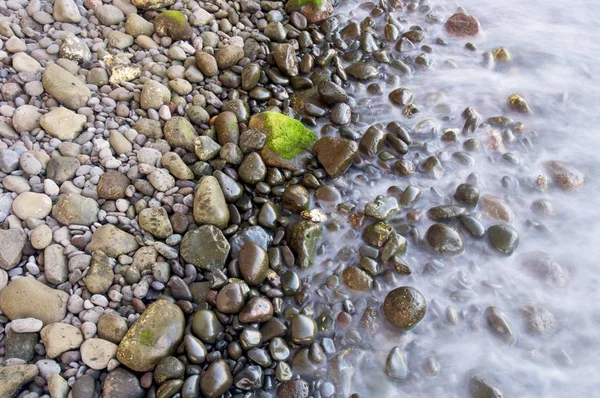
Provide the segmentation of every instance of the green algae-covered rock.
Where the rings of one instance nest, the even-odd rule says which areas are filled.
[[[291,170],[300,170],[304,168],[304,164],[312,155],[310,150],[317,138],[316,134],[297,120],[277,112],[268,111],[257,114],[250,119],[249,128],[253,128],[259,130],[267,136],[266,142],[263,148],[260,152],[261,157],[266,164],[273,167],[279,167]]]
[[[166,36],[171,38],[174,40],[187,40],[191,38],[192,31],[191,27],[182,12],[174,10],[167,10],[158,15],[154,20],[154,25],[155,31],[160,37]]]
[[[287,232],[287,238],[291,247],[297,255],[297,260],[296,264],[301,268],[307,268],[312,265],[322,233],[322,227],[320,224],[306,220],[302,220],[294,223],[289,226]]]
[[[321,22],[328,18],[333,13],[333,7],[330,0],[291,0],[287,2],[285,9],[288,13],[295,11],[301,12],[307,19],[308,23],[316,23]]]
[[[186,119],[182,117],[173,117],[165,123],[164,130],[164,136],[168,143],[173,147],[180,147],[185,149],[190,152],[194,152],[195,141],[198,136],[192,124]]]
[[[132,0],[132,4],[136,7],[141,9],[154,10],[160,8],[164,8],[169,6],[175,3],[175,0]]]
[[[159,300],[150,304],[128,331],[118,347],[117,358],[122,364],[135,371],[144,372],[152,370],[163,357],[173,354],[183,338],[185,325],[185,318],[183,312],[177,305],[165,300]]]

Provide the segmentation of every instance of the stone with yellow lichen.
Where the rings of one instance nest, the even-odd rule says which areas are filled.
[[[132,0],[132,4],[136,7],[142,9],[151,10],[155,10],[155,9],[167,7],[175,3],[175,0]]]
[[[499,48],[494,49],[492,53],[493,57],[496,62],[507,62],[512,60],[512,56],[508,50],[506,48],[502,47],[497,47]]]
[[[131,369],[140,372],[144,372],[152,370],[162,358],[173,354],[183,339],[185,324],[185,318],[183,312],[177,305],[165,300],[159,300],[150,304],[128,331],[118,347],[117,356],[119,362]]]
[[[120,54],[114,57],[109,55],[104,57],[104,61],[109,66],[111,71],[111,75],[109,81],[112,84],[120,84],[127,81],[131,81],[136,79],[140,76],[141,72],[141,68],[136,65],[132,65],[126,55],[127,54]]]
[[[531,110],[526,100],[522,97],[516,94],[512,94],[508,97],[507,104],[508,108],[514,111],[525,114],[527,113],[531,113]]]

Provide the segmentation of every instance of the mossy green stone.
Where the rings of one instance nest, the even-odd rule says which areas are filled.
[[[150,304],[125,335],[119,346],[117,353],[117,358],[122,364],[135,371],[144,372],[152,370],[162,358],[173,354],[183,339],[185,324],[185,318],[183,312],[177,305],[165,300],[159,300]]]
[[[292,170],[299,170],[304,168],[304,164],[308,158],[312,157],[310,150],[312,146],[317,140],[317,135],[312,131],[306,127],[299,121],[278,112],[267,111],[258,114],[252,117],[249,123],[249,128],[254,128],[259,130],[267,136],[266,142],[260,154],[267,165],[274,167],[280,167]]]
[[[174,40],[186,40],[191,39],[192,29],[182,12],[175,10],[167,10],[157,16],[154,21],[155,32],[160,36],[166,36],[170,37]]]

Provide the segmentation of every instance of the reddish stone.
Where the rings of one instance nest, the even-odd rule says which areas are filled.
[[[462,37],[476,36],[479,33],[480,27],[479,21],[473,16],[462,13],[456,13],[449,18],[446,22],[445,27],[447,32],[453,36]]]

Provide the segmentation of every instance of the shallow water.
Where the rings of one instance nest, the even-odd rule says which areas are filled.
[[[519,247],[508,258],[493,253],[486,238],[478,241],[462,232],[466,251],[454,257],[435,257],[411,240],[405,259],[414,268],[411,276],[398,275],[392,283],[383,283],[380,300],[394,287],[408,285],[418,288],[428,300],[428,312],[424,320],[411,332],[401,333],[383,325],[376,333],[363,333],[364,344],[358,344],[365,356],[357,365],[354,383],[345,385],[346,392],[358,392],[364,397],[395,396],[466,397],[468,375],[474,370],[488,374],[496,380],[507,397],[554,397],[594,395],[600,386],[598,352],[600,348],[600,305],[598,299],[598,262],[600,250],[597,238],[600,227],[599,185],[594,176],[600,165],[598,158],[600,112],[596,109],[600,99],[600,88],[596,80],[599,73],[600,33],[597,28],[600,4],[592,1],[554,2],[535,0],[529,2],[480,0],[454,1],[438,0],[431,4],[435,14],[447,19],[460,5],[479,19],[484,33],[470,40],[447,39],[449,46],[434,45],[435,37],[443,36],[442,25],[423,22],[423,15],[401,11],[396,15],[427,29],[427,43],[434,48],[435,67],[402,78],[401,86],[412,90],[421,113],[407,121],[398,107],[380,112],[369,123],[397,120],[411,126],[426,118],[436,118],[440,128],[462,128],[461,112],[468,106],[475,108],[484,118],[505,115],[525,123],[525,129],[507,149],[519,157],[520,165],[511,164],[492,152],[486,151],[475,156],[475,164],[469,168],[446,160],[444,177],[436,181],[419,176],[405,177],[390,173],[347,190],[345,198],[358,202],[357,210],[393,185],[403,189],[412,184],[418,186],[424,194],[417,206],[423,213],[432,206],[451,203],[455,187],[475,171],[482,179],[480,192],[501,196],[511,205],[520,239]],[[586,175],[585,186],[578,191],[565,193],[555,188],[544,193],[534,188],[536,176],[544,172],[543,162],[557,159],[573,164]],[[523,254],[542,249],[567,269],[569,274],[565,287],[555,287],[528,273],[522,265]],[[533,302],[553,312],[558,322],[557,332],[545,339],[527,334],[521,308]],[[517,342],[511,347],[498,341],[486,325],[484,311],[491,304],[507,314]],[[386,356],[393,346],[401,346],[407,357],[410,377],[400,383],[393,381],[384,374]],[[506,47],[514,59],[508,64],[491,67],[482,65],[483,53],[500,46]],[[459,144],[454,149],[438,140],[420,140],[425,146],[419,150],[411,148],[408,158],[417,153],[451,153],[462,149]],[[527,99],[533,115],[511,114],[506,107],[506,98],[515,92]],[[332,237],[331,250],[322,257],[323,261],[344,246],[360,247],[361,238],[351,240],[344,229]],[[542,218],[531,211],[531,202],[547,198],[555,205],[556,217]],[[359,90],[355,98],[366,107],[380,108],[393,88],[385,89],[383,97],[373,98]],[[427,93],[443,93],[439,101],[450,105],[450,110],[439,114],[426,99]],[[360,21],[365,14],[356,8],[356,2],[347,2],[340,11]],[[349,295],[357,305],[354,323],[358,323],[365,305],[363,296],[353,293]],[[460,313],[458,325],[449,325],[445,312],[450,305]],[[518,180],[518,189],[503,188],[501,179],[509,175]],[[426,363],[433,359],[439,363],[439,373],[434,376],[426,372]],[[425,216],[416,226],[422,237],[431,223]],[[471,292],[465,301],[456,300],[457,290]],[[519,142],[527,136],[534,147],[529,151]],[[486,227],[499,223],[483,216],[481,220]],[[453,60],[458,66],[455,70],[444,66],[445,60]],[[481,127],[475,135],[484,142],[486,128]],[[463,48],[468,40],[478,48],[475,52]],[[326,276],[332,272],[324,266],[316,269]],[[441,197],[434,195],[432,187],[442,193]],[[402,220],[406,213],[404,209],[398,218]],[[544,226],[533,227],[531,221]]]

